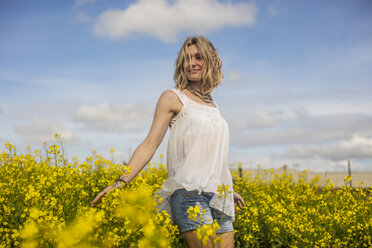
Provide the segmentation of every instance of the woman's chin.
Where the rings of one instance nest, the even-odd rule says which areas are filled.
[[[191,82],[200,82],[201,81],[201,77],[191,77],[187,79]]]

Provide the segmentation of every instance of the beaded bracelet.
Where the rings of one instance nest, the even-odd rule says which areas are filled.
[[[125,175],[121,175],[121,176],[117,178],[115,182],[112,186],[112,187],[116,189],[127,185],[127,182],[125,180]]]

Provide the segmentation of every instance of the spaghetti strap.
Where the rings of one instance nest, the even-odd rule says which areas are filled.
[[[172,91],[176,93],[182,104],[185,105],[185,103],[187,100],[186,96],[178,89],[171,89]]]

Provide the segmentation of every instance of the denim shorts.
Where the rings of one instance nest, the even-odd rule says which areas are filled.
[[[186,189],[177,189],[172,195],[170,201],[173,222],[178,226],[180,233],[197,229],[199,225],[208,224],[212,224],[216,219],[220,227],[217,233],[221,233],[230,232],[234,230],[233,225],[233,220],[231,216],[229,216],[218,210],[210,207],[209,204],[214,194],[210,192],[203,192],[199,195],[197,190],[189,191],[184,190]],[[203,218],[200,218],[199,213],[196,221],[189,218],[187,211],[191,206],[194,207],[198,205]],[[205,210],[205,213],[202,212]]]

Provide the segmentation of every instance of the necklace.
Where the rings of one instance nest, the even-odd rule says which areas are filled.
[[[207,103],[212,103],[213,101],[213,100],[210,94],[208,93],[209,94],[204,94],[190,85],[189,83],[186,87],[192,94],[198,97],[202,100]]]

